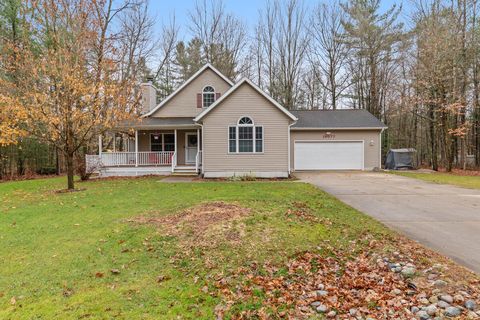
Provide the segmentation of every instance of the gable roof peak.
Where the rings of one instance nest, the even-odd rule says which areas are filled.
[[[281,105],[269,95],[260,88],[249,79],[244,77],[241,79],[216,101],[206,109],[194,118],[194,121],[197,122],[200,120],[230,95],[238,89],[242,85],[245,83],[249,84],[252,88],[265,98],[281,111],[292,120],[294,121],[298,120],[296,116],[291,113],[285,108]]]
[[[175,90],[162,101],[155,107],[147,113],[141,116],[143,118],[148,117],[155,113],[159,109],[169,101],[183,89],[187,86],[207,69],[210,69],[232,87],[235,84],[223,74],[210,63],[207,63],[202,67],[194,74]]]

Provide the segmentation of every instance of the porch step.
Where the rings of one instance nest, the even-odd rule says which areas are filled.
[[[177,166],[174,170],[173,175],[185,175],[187,176],[198,175],[195,166]]]

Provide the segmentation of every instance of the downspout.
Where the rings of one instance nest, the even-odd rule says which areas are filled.
[[[295,121],[289,125],[288,126],[288,161],[288,173],[289,177],[291,173],[291,136],[290,132],[291,130],[291,126],[293,126],[298,121]]]

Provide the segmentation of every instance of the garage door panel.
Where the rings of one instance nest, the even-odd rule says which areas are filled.
[[[295,141],[294,158],[294,164],[295,170],[363,170],[363,143],[360,141],[346,141],[342,142],[338,141],[314,141],[310,142],[306,141]]]

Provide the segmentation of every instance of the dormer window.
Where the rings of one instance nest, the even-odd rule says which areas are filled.
[[[206,108],[210,106],[215,100],[215,89],[211,86],[206,86],[203,88],[202,95],[202,104],[203,108]]]

